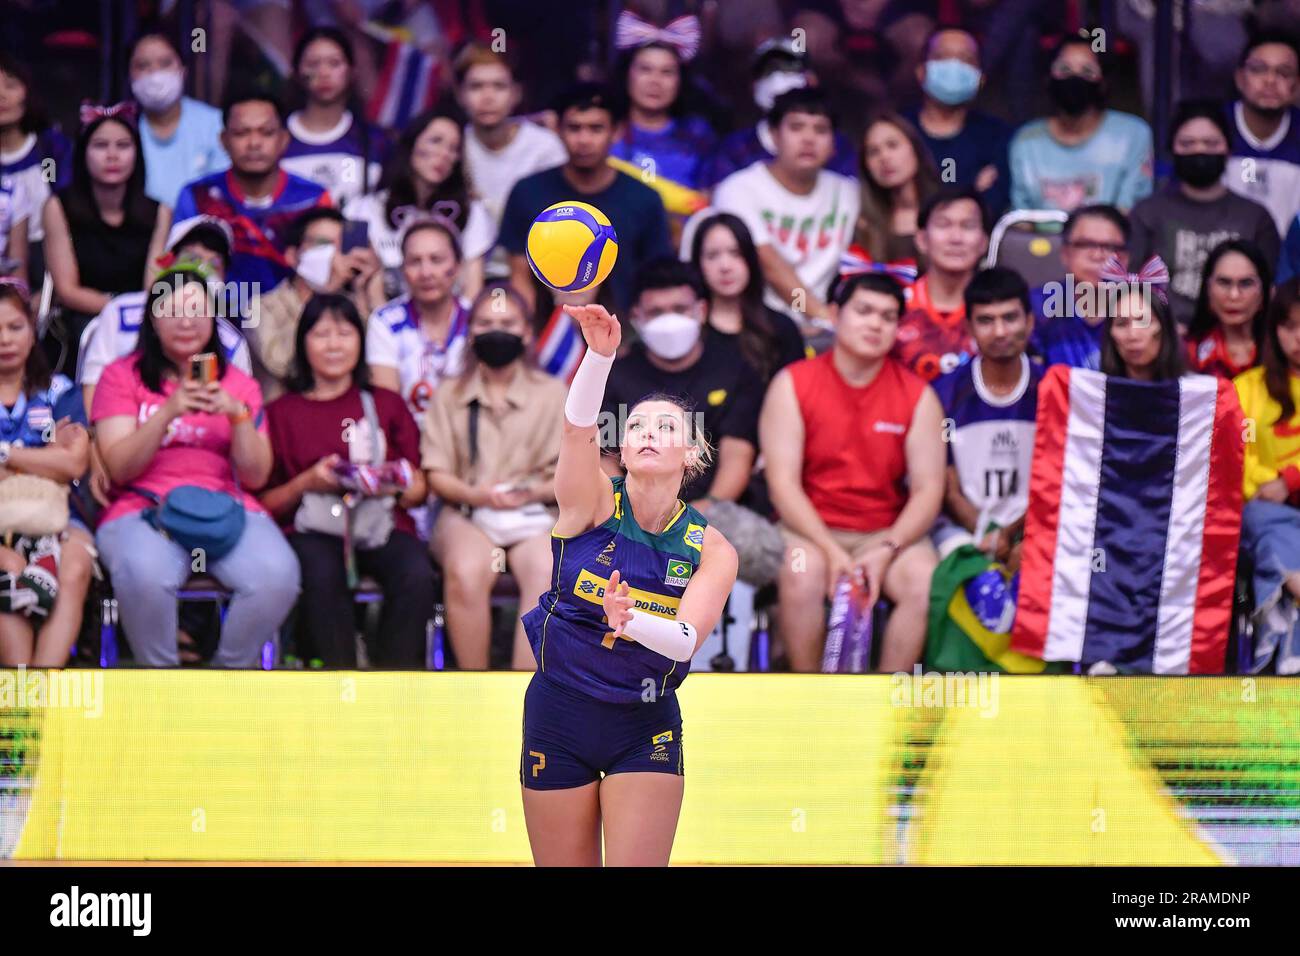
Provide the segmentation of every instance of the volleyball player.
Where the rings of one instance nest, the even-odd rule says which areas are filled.
[[[619,321],[600,305],[565,306],[580,326],[588,349],[570,387],[555,487],[559,516],[552,534],[552,587],[522,619],[539,666],[525,696],[521,764],[524,812],[536,865],[600,866],[603,858],[606,865],[667,865],[683,797],[682,721],[675,690],[688,673],[691,657],[718,621],[737,574],[736,551],[702,514],[678,498],[684,479],[707,464],[712,452],[689,410],[667,396],[651,395],[629,408],[620,432],[625,477],[609,478],[601,471],[597,424],[607,377],[621,338]]]

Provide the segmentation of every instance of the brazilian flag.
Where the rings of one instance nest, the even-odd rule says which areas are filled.
[[[966,583],[995,565],[1006,577],[1006,571],[973,545],[961,545],[950,554],[937,566],[932,579],[924,662],[926,670],[941,672],[990,672],[1036,674],[1066,672],[1069,666],[1048,662],[1009,650],[1010,634],[996,634],[984,626],[970,606],[965,593]]]

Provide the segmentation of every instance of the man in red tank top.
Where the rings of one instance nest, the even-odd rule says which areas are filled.
[[[893,357],[928,382],[968,361],[975,353],[966,322],[963,294],[988,248],[989,236],[982,202],[973,187],[959,188],[949,187],[934,194],[923,204],[918,215],[917,248],[928,264],[926,271],[913,285],[910,304],[901,320]]]
[[[830,315],[836,330],[834,347],[823,355],[789,365],[774,378],[765,400],[760,422],[760,441],[771,498],[780,517],[787,546],[779,578],[778,626],[795,671],[819,670],[826,621],[824,602],[845,572],[861,577],[873,602],[882,593],[896,605],[883,637],[880,667],[885,672],[910,670],[921,658],[926,632],[930,579],[937,560],[927,534],[941,508],[946,474],[940,403],[930,386],[890,356],[898,331],[904,296],[892,278],[879,274],[859,274],[842,279],[832,291]]]

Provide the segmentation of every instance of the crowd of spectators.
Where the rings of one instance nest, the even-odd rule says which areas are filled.
[[[687,398],[717,454],[680,494],[738,540],[781,553],[779,567],[746,575],[753,587],[774,586],[776,635],[791,669],[819,668],[829,596],[852,573],[891,603],[878,666],[907,671],[924,654],[931,574],[956,541],[1013,563],[1027,498],[1038,380],[1055,363],[1153,382],[1196,373],[1230,378],[1261,436],[1247,450],[1244,550],[1300,619],[1300,464],[1295,460],[1300,374],[1300,46],[1273,24],[1286,1],[1244,4],[1234,32],[1181,34],[1179,57],[1222,75],[1223,89],[1190,82],[1158,145],[1132,51],[1150,52],[1149,20],[1128,10],[1129,36],[1086,28],[1087,3],[819,0],[689,3],[576,4],[583,25],[560,51],[537,52],[555,30],[515,5],[478,2],[389,5],[389,44],[429,59],[438,94],[397,127],[379,121],[373,105],[391,76],[364,5],[321,2],[248,5],[248,36],[223,37],[228,60],[200,71],[173,18],[148,25],[121,50],[130,96],[51,121],[33,57],[0,48],[0,501],[50,492],[14,482],[37,475],[72,504],[58,528],[0,527],[0,664],[62,664],[74,645],[97,556],[116,596],[131,656],[142,666],[177,666],[206,632],[213,665],[255,667],[268,640],[334,668],[358,664],[352,592],[364,576],[383,594],[375,666],[424,667],[427,623],[438,600],[458,667],[490,666],[492,592],[507,573],[525,610],[550,586],[550,529],[565,384],[581,355],[581,337],[561,306],[599,301],[622,319],[626,344],[609,376],[602,462],[617,477],[625,410],[656,392]],[[542,208],[574,198],[600,208],[618,232],[618,262],[598,290],[559,294],[535,280],[525,252],[529,226]],[[1059,223],[1051,280],[1033,282],[989,256],[996,222],[1028,211]],[[1155,298],[1111,308],[1095,292],[1107,269],[1136,274],[1158,257],[1170,276]],[[195,572],[214,576],[232,595],[219,627],[178,607],[177,594]],[[247,80],[240,58],[254,55],[280,82]],[[509,666],[535,666],[518,627]]]

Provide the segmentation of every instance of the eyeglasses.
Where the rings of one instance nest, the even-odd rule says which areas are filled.
[[[1127,250],[1127,245],[1084,240],[1066,240],[1065,245],[1080,251],[1090,253],[1103,253],[1109,255],[1120,255]]]
[[[1271,73],[1276,76],[1285,83],[1290,83],[1296,81],[1299,74],[1296,69],[1289,67],[1273,67],[1264,62],[1252,60],[1243,64],[1243,70],[1253,78],[1262,78]]]

